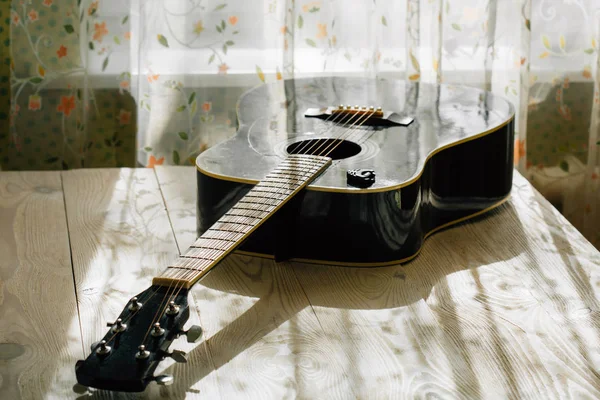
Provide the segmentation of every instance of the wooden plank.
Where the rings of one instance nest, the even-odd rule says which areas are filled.
[[[188,369],[182,372],[185,380],[191,384],[212,374],[217,376],[221,398],[274,398],[355,398],[354,392],[342,369],[338,356],[339,348],[332,348],[328,336],[321,328],[289,266],[276,264],[268,260],[233,255],[227,258],[192,289],[207,337],[206,342],[210,352],[213,365],[198,369]],[[181,251],[185,251],[195,240],[195,206],[196,190],[194,169],[187,167],[157,167],[156,171]]]
[[[82,356],[82,347],[69,248],[69,243],[60,172],[1,172],[0,180],[0,399],[15,399],[66,398],[71,396],[75,376],[73,360]]]
[[[154,172],[150,169],[89,169],[69,171],[63,174],[64,189],[71,241],[77,292],[79,299],[84,346],[87,356],[91,344],[107,332],[106,323],[113,321],[132,296],[150,285],[152,277],[161,272],[178,253],[173,234]],[[177,340],[171,348],[192,351],[187,364],[172,366],[173,360],[163,361],[158,369],[157,374],[166,369],[175,371],[176,378],[173,386],[159,387],[152,382],[143,394],[121,394],[104,391],[96,391],[97,398],[143,398],[176,397],[188,390],[187,398],[214,398],[219,396],[216,384],[210,376],[200,382],[197,389],[184,384],[177,378],[182,367],[188,369],[203,368],[208,356],[203,345],[189,344],[183,338]],[[188,325],[198,324],[197,314],[192,313]],[[190,297],[190,307],[195,308],[194,302]]]
[[[599,253],[522,178],[517,173],[511,201],[500,209],[474,221],[437,233],[427,240],[421,254],[407,265],[373,269],[341,268],[297,264],[294,270],[324,329],[343,350],[347,368],[358,397],[380,398],[412,397],[507,398],[596,398],[600,397],[599,361],[599,323],[596,300],[600,271]],[[555,234],[544,234],[549,228]]]
[[[306,357],[313,357],[324,351],[336,353],[334,375],[344,379],[344,390],[330,392],[328,398],[410,398],[432,396],[459,398],[600,398],[599,361],[600,323],[596,293],[600,284],[600,254],[517,172],[511,201],[501,208],[482,217],[437,233],[427,240],[422,252],[414,261],[402,266],[367,269],[294,264],[293,271],[314,310],[327,338],[319,347],[307,347]],[[243,274],[264,274],[266,261],[250,258],[236,268],[231,262],[240,258],[229,257],[218,279],[225,279],[225,274],[241,276],[228,284],[209,281],[210,275],[200,283],[208,288],[220,288],[230,294],[216,293],[211,300],[230,296],[220,304],[206,302],[206,309],[223,313],[244,290]],[[176,186],[179,178],[188,182],[194,179],[195,169],[170,171],[157,168],[160,181]],[[185,196],[191,199],[193,187],[182,185],[171,191],[172,197]],[[195,217],[177,221],[191,231],[195,228]],[[180,233],[182,247],[194,240]],[[287,275],[287,268],[273,264],[272,271],[279,267]],[[297,328],[304,331],[311,328],[303,324]],[[170,213],[181,213],[182,208],[174,208]],[[311,397],[302,392],[295,392],[299,397]],[[188,212],[195,205],[190,200]]]

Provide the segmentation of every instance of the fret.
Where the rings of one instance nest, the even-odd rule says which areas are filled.
[[[267,182],[259,186],[256,186],[252,189],[264,187],[286,189],[291,189],[292,191],[299,187],[303,185],[303,181],[280,180],[272,178]]]
[[[270,181],[269,183],[255,186],[250,191],[250,192],[263,189],[269,189],[272,191],[285,191],[292,192],[302,185],[292,182],[282,182]]]
[[[213,239],[217,239],[226,240],[231,242],[235,242],[240,239],[244,236],[244,235],[245,234],[222,231],[216,231],[209,229],[203,235],[203,237]]]
[[[248,203],[241,201],[233,207],[233,209],[237,209],[255,211],[253,210],[261,211],[265,211],[269,212],[276,208],[275,207],[268,205],[270,206],[265,206],[255,205],[253,208],[252,206],[246,207],[240,207],[239,204],[256,204],[254,203]]]
[[[254,226],[258,224],[261,220],[261,218],[253,218],[245,216],[232,216],[232,215],[228,213],[226,214],[220,218],[220,221],[231,223],[241,224],[245,225]]]
[[[287,192],[287,195],[297,189],[301,185],[291,182],[284,182],[286,183],[278,182],[272,182],[268,184],[258,185],[252,188],[249,193],[256,191],[264,191],[269,190],[270,192],[277,193],[277,192],[282,193]]]
[[[170,266],[167,268],[175,273],[171,275],[177,275],[175,274],[183,275],[187,272],[194,271],[200,271],[196,268],[179,266]],[[174,271],[176,270],[181,270],[179,271]]]
[[[273,186],[273,184],[282,185],[291,185],[300,186],[304,183],[304,179],[300,180],[296,179],[294,180],[290,179],[286,179],[274,177],[275,178],[270,178],[268,179],[270,180],[261,182],[260,184],[255,186],[259,186],[257,187],[264,186]]]
[[[277,168],[283,168],[291,166],[294,167],[301,166],[303,167],[312,169],[313,168],[318,168],[319,166],[314,164],[309,161],[299,160],[285,160],[279,164]]]
[[[189,248],[181,257],[198,258],[208,258],[214,260],[218,259],[222,255],[226,252],[220,249],[204,248]]]
[[[281,200],[285,199],[288,195],[283,195],[271,194],[273,195],[265,196],[249,196],[245,196],[245,198],[252,199],[259,199],[259,200],[255,202],[254,201],[251,203],[256,204],[267,204],[276,206],[280,204]]]
[[[257,218],[262,219],[268,215],[268,212],[255,210],[250,211],[243,209],[235,209],[233,208],[224,215],[226,216],[237,216],[246,217]],[[235,212],[238,211],[240,212]]]
[[[212,230],[225,231],[239,233],[245,233],[252,229],[253,226],[235,224],[231,223],[217,221],[217,222],[213,224],[210,228]]]
[[[256,201],[262,204],[266,200],[274,200],[278,202],[274,205],[277,205],[281,202],[279,201],[286,199],[292,192],[286,193],[278,193],[266,191],[257,191],[249,193],[246,197],[254,202]]]
[[[255,186],[208,229],[194,243],[187,251],[173,262],[162,275],[153,279],[153,284],[168,286],[174,285],[189,288],[248,236],[258,225],[275,213],[276,209],[288,201],[297,192],[306,185],[321,171],[332,162],[330,158],[305,155],[294,155],[289,157],[268,174],[266,178]]]
[[[302,168],[294,167],[288,167],[290,168],[278,169],[271,172],[287,174],[292,173],[300,174],[304,175],[304,178],[311,177],[315,170]]]
[[[303,181],[311,176],[314,173],[310,171],[291,169],[290,170],[272,171],[270,174],[266,176],[264,180],[259,183],[264,183],[270,181],[274,179],[289,179],[293,178],[299,181]]]
[[[270,190],[262,189],[256,189],[248,193],[245,197],[251,197],[260,198],[261,200],[266,199],[272,199],[283,200],[287,198],[291,193],[292,195],[293,190],[289,190],[286,192],[279,191],[275,192]]]
[[[303,174],[298,173],[298,171],[280,171],[282,172],[277,171],[273,171],[266,175],[266,180],[268,180],[271,178],[275,178],[292,177],[299,180],[304,180],[307,176],[311,175],[307,173]],[[277,176],[280,175],[282,176]]]
[[[315,167],[314,165],[300,164],[293,164],[285,163],[278,166],[278,167],[273,170],[273,172],[283,171],[294,172],[308,173],[314,169]]]
[[[206,259],[207,260],[190,258],[186,258],[178,257],[174,262],[174,263],[169,266],[172,268],[183,268],[192,270],[201,271],[203,267],[205,267],[214,263],[214,261]]]
[[[273,193],[280,192],[286,192],[290,193],[292,192],[301,186],[291,182],[277,182],[273,181],[265,185],[255,186],[248,193],[258,190],[263,190],[270,189]]]
[[[219,250],[223,250],[225,251],[229,249],[231,245],[230,241],[219,239],[209,239],[201,237],[195,241],[191,248],[206,248]]]
[[[257,197],[245,197],[244,200],[239,202],[242,205],[250,205],[258,207],[271,207],[274,209],[281,202],[276,200],[275,204],[264,204],[267,203],[268,198],[262,197],[258,198],[261,200],[257,201],[251,201],[252,199]]]

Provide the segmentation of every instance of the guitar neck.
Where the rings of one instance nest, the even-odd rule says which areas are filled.
[[[163,273],[153,279],[153,285],[171,286],[189,288],[205,275],[216,265],[239,245],[257,228],[277,211],[330,165],[331,159],[327,157],[308,155],[291,155],[253,188],[202,235],[196,241],[187,251],[171,263]]]

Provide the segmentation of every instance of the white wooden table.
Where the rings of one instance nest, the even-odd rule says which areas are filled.
[[[600,253],[517,173],[510,202],[486,216],[430,236],[417,260],[403,266],[368,269],[292,264],[232,255],[192,289],[190,323],[198,323],[205,328],[205,342],[189,345],[182,338],[173,347],[189,352],[189,364],[164,363],[162,370],[175,376],[175,384],[166,388],[151,384],[143,395],[128,395],[97,391],[85,398],[314,399],[469,398],[600,398]],[[191,167],[160,167],[153,169],[111,169],[58,172],[0,172],[0,399],[74,399],[74,363],[88,353],[90,344],[106,333],[106,321],[112,321],[129,298],[149,285],[152,277],[195,240],[195,170]]]

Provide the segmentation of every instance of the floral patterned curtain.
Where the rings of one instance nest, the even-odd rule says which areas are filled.
[[[0,166],[4,169],[45,169],[108,166],[151,166],[163,164],[190,164],[201,151],[234,134],[236,125],[235,105],[239,95],[252,86],[283,79],[324,74],[350,74],[477,86],[507,97],[517,109],[516,167],[592,241],[600,248],[599,130],[600,86],[599,50],[600,2],[593,0],[383,0],[348,1],[336,0],[14,0],[0,2],[2,60],[0,99],[6,100],[0,111]]]

